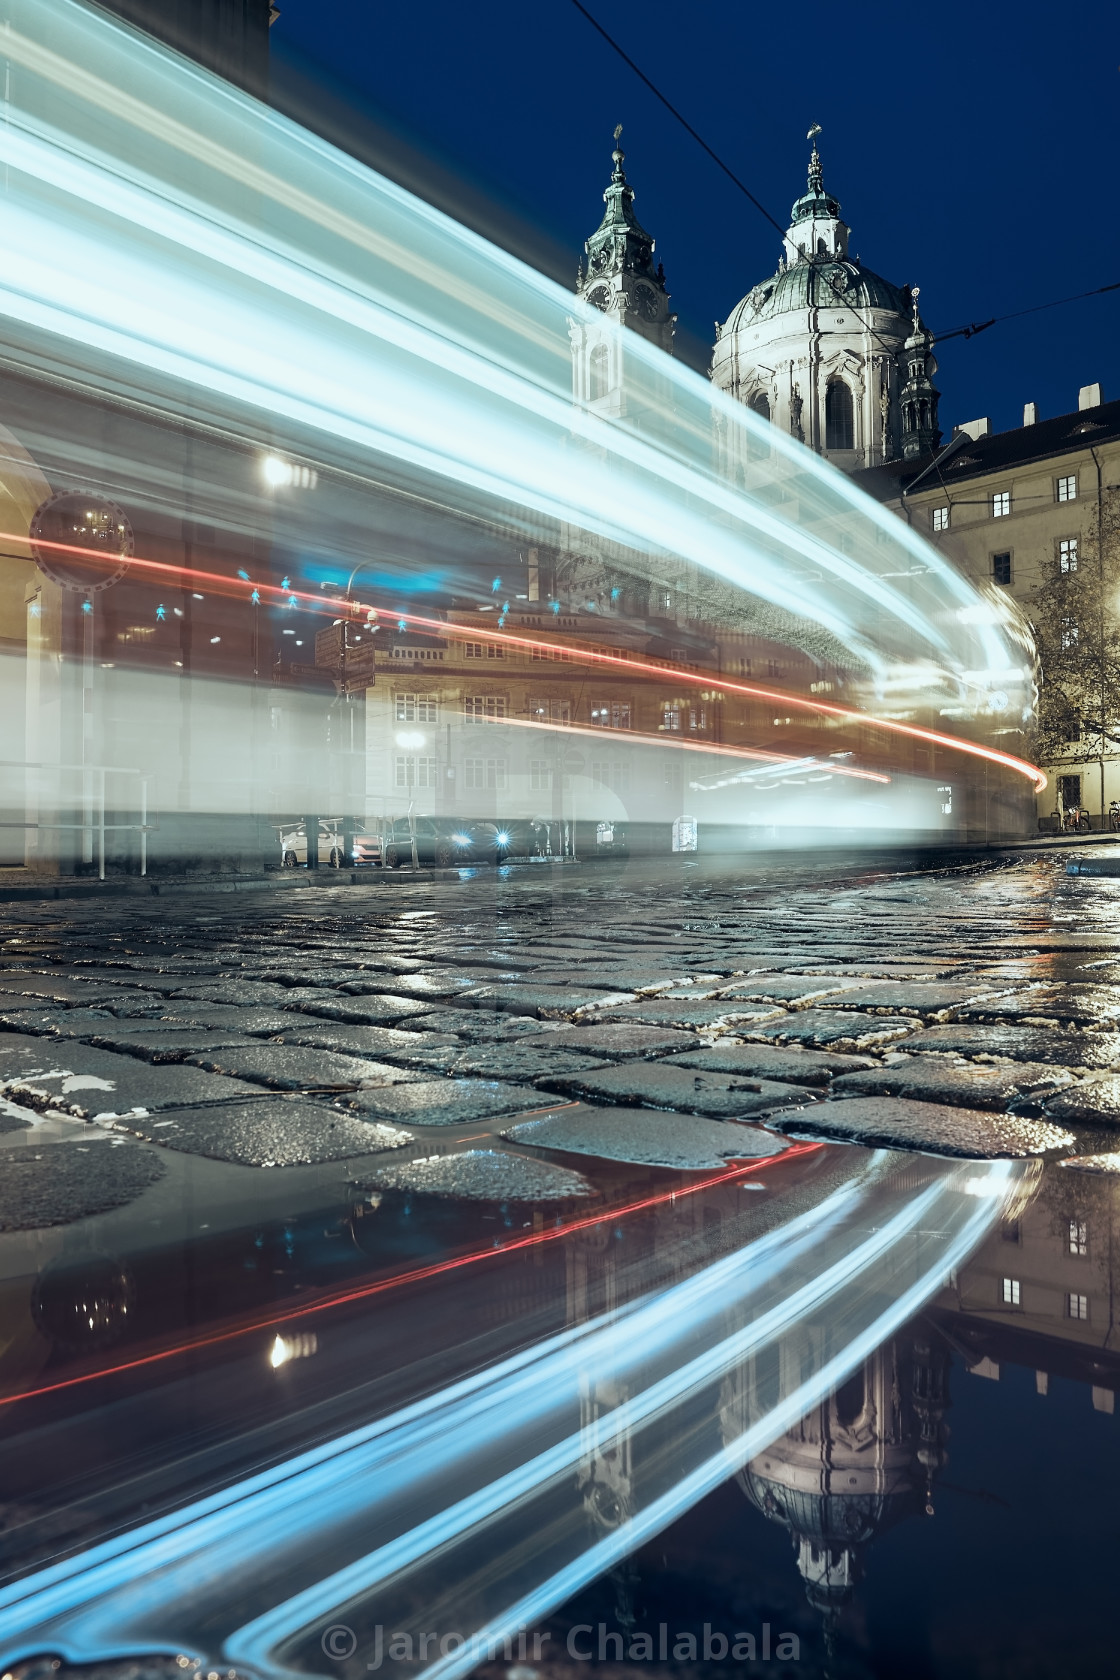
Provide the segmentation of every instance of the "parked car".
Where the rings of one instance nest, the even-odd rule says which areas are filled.
[[[354,866],[381,866],[384,861],[384,837],[379,833],[355,832],[353,838],[351,861]]]
[[[383,846],[380,834],[367,834],[356,824],[353,832],[350,857],[346,857],[343,819],[324,818],[319,823],[318,863],[322,866],[341,868],[364,864],[381,864]],[[294,868],[308,863],[305,823],[301,822],[280,828],[281,861],[284,868]]]
[[[394,819],[385,834],[383,860],[386,867],[394,869],[412,863],[414,838],[416,861],[423,866],[443,868],[464,864],[504,863],[509,855],[510,835],[494,823],[482,822],[462,823],[450,818],[414,817],[411,821],[405,817]]]

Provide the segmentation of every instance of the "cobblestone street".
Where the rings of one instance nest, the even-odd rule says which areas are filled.
[[[526,1204],[588,1191],[581,1167],[594,1158],[695,1169],[774,1150],[774,1132],[976,1157],[1036,1155],[1090,1172],[1116,1169],[1113,1128],[1120,1119],[1120,966],[1115,950],[1120,883],[1066,873],[1062,857],[1029,855],[928,870],[801,864],[742,875],[691,866],[670,882],[639,869],[534,873],[385,891],[318,888],[252,903],[187,894],[173,900],[21,906],[5,913],[0,1049],[6,1154],[0,1225],[7,1230],[65,1223],[139,1198],[177,1152],[258,1168],[344,1162],[370,1180],[466,1198],[514,1194]]]

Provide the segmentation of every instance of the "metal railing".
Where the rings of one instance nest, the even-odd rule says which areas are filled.
[[[150,777],[136,768],[26,760],[0,760],[0,771],[49,772],[60,777],[72,773],[81,777],[81,791],[74,797],[73,805],[81,811],[80,821],[46,821],[26,815],[29,804],[63,811],[69,807],[60,783],[54,792],[38,791],[32,801],[25,787],[22,800],[25,812],[24,819],[0,818],[0,829],[47,832],[80,832],[82,836],[82,863],[98,862],[98,879],[104,880],[106,873],[106,835],[116,833],[138,833],[140,876],[147,874],[147,835],[156,826],[148,822],[148,792]],[[136,804],[139,820],[135,822],[106,821],[107,779],[113,776],[134,777],[139,783]]]

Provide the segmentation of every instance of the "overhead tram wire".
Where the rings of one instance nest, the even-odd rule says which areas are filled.
[[[678,109],[579,0],[571,0],[572,4],[705,152],[769,223],[777,230],[784,242],[787,230],[750,190],[742,180],[696,130]],[[890,355],[896,353],[870,321],[862,319],[857,308],[822,268],[823,278],[836,299],[858,319],[863,327]]]
[[[580,0],[570,0],[576,9],[722,171],[784,239],[787,231],[774,216],[650,78]],[[971,338],[995,325],[1120,289],[1120,280],[1097,288],[979,322],[973,322],[945,332],[928,331],[938,344],[957,337]],[[859,312],[826,273],[824,278],[837,299],[860,320]],[[889,347],[869,321],[861,322],[885,349]]]
[[[992,326],[1040,312],[1114,291],[1120,290],[1120,280],[1084,292],[1012,312],[980,322],[975,322],[944,332],[938,332],[933,335],[939,344],[956,337],[971,338]]]

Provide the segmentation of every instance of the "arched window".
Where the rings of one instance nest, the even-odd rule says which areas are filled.
[[[853,405],[850,389],[840,380],[829,382],[826,393],[826,450],[851,450],[854,446],[853,423]]]
[[[914,403],[907,403],[904,407],[904,420],[905,428],[908,433],[913,433],[916,429],[916,417]]]
[[[601,344],[593,349],[590,360],[590,394],[592,401],[607,396],[610,387],[609,376],[609,351],[607,345]]]
[[[771,413],[769,400],[766,392],[758,392],[749,399],[748,406],[752,412],[767,420],[771,419]]]

